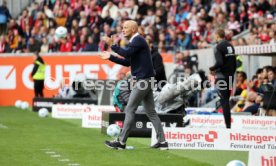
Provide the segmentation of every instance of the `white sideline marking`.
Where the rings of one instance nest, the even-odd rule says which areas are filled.
[[[56,155],[51,155],[51,157],[56,158],[58,158],[62,156],[58,154],[54,154]]]
[[[50,151],[52,149],[41,149],[39,150],[46,151]]]
[[[0,128],[5,129],[9,128],[3,124],[0,124]]]
[[[57,161],[64,162],[69,162],[71,160],[67,159],[60,159]]]
[[[80,164],[76,163],[72,163],[68,164],[68,166],[80,166]]]
[[[40,149],[41,151],[45,151],[45,154],[49,155],[50,157],[58,159],[57,160],[57,161],[67,163],[65,162],[70,162],[70,159],[66,158],[62,158],[62,155],[61,155],[54,151],[48,148],[44,148],[46,149]],[[78,163],[68,163],[68,166],[80,166],[80,164]]]

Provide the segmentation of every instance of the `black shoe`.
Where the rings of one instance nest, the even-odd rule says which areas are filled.
[[[115,141],[105,141],[104,144],[108,147],[114,149],[122,150],[126,148],[126,145],[122,145],[118,140],[113,140]]]
[[[163,150],[168,150],[168,142],[161,143],[159,142],[154,145],[150,147],[153,148]]]
[[[187,121],[183,123],[183,127],[186,127],[190,125],[190,119],[188,120]]]

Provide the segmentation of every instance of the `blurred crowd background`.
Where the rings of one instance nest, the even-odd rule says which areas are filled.
[[[121,36],[122,24],[124,20],[131,19],[138,20],[140,33],[144,35],[152,38],[154,46],[158,48],[159,52],[175,52],[193,49],[209,48],[214,43],[213,34],[217,28],[221,28],[225,29],[229,40],[234,36],[242,33],[246,30],[250,31],[249,37],[232,40],[234,45],[240,45],[270,43],[276,43],[276,24],[274,19],[275,15],[275,1],[271,0],[190,0],[115,0],[111,1],[105,0],[34,0],[29,7],[23,10],[18,18],[12,18],[4,0],[0,12],[0,30],[1,34],[0,45],[0,53],[15,52],[33,52],[40,49],[43,52],[68,52],[97,51],[106,48],[101,41],[101,37],[106,35],[110,36],[115,34],[121,46],[128,44]],[[59,26],[64,26],[68,29],[68,33],[66,45],[54,40],[54,35],[55,29]]]

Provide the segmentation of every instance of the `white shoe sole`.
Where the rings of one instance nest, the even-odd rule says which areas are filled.
[[[163,150],[169,150],[169,148],[167,147],[161,147],[158,149]]]
[[[126,150],[123,148],[113,147],[108,145],[104,143],[106,146],[107,147],[111,149],[122,150]]]

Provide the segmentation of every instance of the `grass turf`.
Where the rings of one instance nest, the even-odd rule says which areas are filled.
[[[113,165],[153,165],[162,165],[166,166],[171,165],[175,166],[179,165],[184,166],[224,166],[228,161],[236,159],[247,162],[248,152],[216,151],[186,150],[177,150],[161,151],[149,148],[150,142],[150,138],[129,138],[128,145],[134,146],[135,150],[126,150],[120,151],[107,148],[103,145],[103,141],[110,138],[100,133],[100,129],[87,129],[81,128],[81,120],[61,120],[49,118],[39,118],[36,113],[11,107],[0,107],[0,166],[12,166],[16,165],[25,166],[74,166],[99,166],[104,165],[108,166]]]

